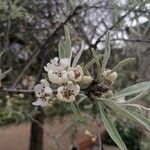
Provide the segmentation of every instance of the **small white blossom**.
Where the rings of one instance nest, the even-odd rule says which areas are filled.
[[[53,96],[52,89],[51,89],[49,84],[47,80],[43,79],[41,80],[41,84],[36,85],[34,88],[35,94],[37,98],[37,100],[31,104],[38,106],[47,106],[49,101],[52,97]]]
[[[58,59],[60,58],[56,57],[50,61],[51,62],[46,64],[48,65],[43,68],[47,71],[47,72],[51,70],[62,70],[66,68],[68,65],[69,67],[69,59],[68,58],[64,58]]]
[[[67,85],[59,87],[57,90],[57,99],[61,101],[67,102],[71,102],[75,101],[76,96],[79,94],[80,90],[80,86],[78,84],[74,85],[72,81],[69,81],[67,84]]]
[[[48,77],[51,82],[57,84],[61,85],[62,83],[66,83],[68,80],[68,74],[66,70],[49,70],[48,73]]]
[[[78,82],[82,80],[83,75],[83,71],[80,65],[75,66],[77,67],[73,67],[69,68],[68,73],[69,78],[73,81]]]

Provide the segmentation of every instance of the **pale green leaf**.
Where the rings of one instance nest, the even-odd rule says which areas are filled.
[[[147,82],[142,82],[128,87],[124,89],[117,93],[117,95],[127,96],[139,93],[150,88],[150,81],[145,81]]]
[[[65,51],[66,49],[65,54],[65,58],[71,58],[72,56],[71,46],[71,42],[69,30],[67,26],[64,26],[65,34]]]
[[[115,126],[111,120],[107,115],[101,108],[100,111],[100,112],[102,120],[106,129],[110,136],[113,140],[118,146],[121,150],[127,150],[127,148],[119,134],[116,128],[115,127]]]
[[[59,43],[58,46],[59,59],[60,58],[65,58],[65,49],[62,44],[63,43]]]
[[[103,58],[101,71],[100,76],[101,78],[102,73],[103,73],[105,68],[106,68],[107,63],[110,56],[110,32],[108,31],[106,35],[106,47]]]
[[[142,124],[150,131],[150,120],[145,117],[139,113],[131,111],[128,111],[137,118],[138,118],[138,119],[141,123]]]
[[[84,42],[82,40],[81,48],[75,57],[73,62],[72,65],[74,68],[76,66],[80,58],[82,53],[83,53],[84,47]]]
[[[82,117],[80,109],[76,103],[74,102],[71,103],[71,108],[75,116],[78,120],[83,121],[83,117]]]
[[[148,130],[150,130],[150,128],[147,128],[148,127],[144,125],[146,124],[142,122],[139,118],[132,114],[131,113],[120,106],[118,105],[120,104],[118,104],[112,100],[110,99],[106,99],[108,100],[103,100],[103,101],[105,104],[106,105],[115,112],[122,116],[123,117],[125,117],[129,119],[138,123],[140,123],[145,126]]]
[[[108,75],[114,72],[115,71],[116,71],[120,70],[128,64],[134,62],[135,60],[135,58],[127,58],[123,60],[116,65],[111,71]]]

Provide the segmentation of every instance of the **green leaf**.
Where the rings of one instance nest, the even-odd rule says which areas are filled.
[[[72,56],[71,46],[71,42],[69,30],[67,26],[64,26],[65,34],[65,58],[71,58]]]
[[[104,111],[105,110],[100,109],[100,112],[102,120],[106,129],[110,136],[113,140],[118,146],[121,150],[127,150],[127,148],[119,134],[116,128],[115,127],[115,126],[111,120]]]
[[[8,74],[9,73],[12,71],[12,68],[11,68],[6,71],[2,73],[0,71],[0,80],[4,79]]]
[[[100,71],[101,67],[99,59],[98,55],[99,56],[98,52],[96,52],[93,48],[92,51],[95,63],[96,63],[97,69],[96,67],[97,73],[96,81],[97,80],[99,80]]]
[[[98,112],[98,105],[94,103],[93,102],[92,111],[95,116]]]
[[[150,131],[150,120],[145,117],[142,115],[136,112],[130,111],[131,115],[132,113],[137,119],[138,117],[138,119],[141,123],[142,124]]]
[[[108,75],[114,72],[115,71],[116,71],[120,70],[128,64],[134,62],[135,60],[135,58],[127,58],[123,60],[116,65],[111,71]]]
[[[59,43],[58,46],[59,59],[60,58],[65,58],[65,49],[62,44],[63,43]]]
[[[147,128],[148,127],[144,125],[146,124],[139,119],[139,118],[128,111],[124,109],[120,106],[118,105],[120,104],[118,104],[112,100],[110,99],[106,99],[104,100],[103,101],[105,105],[106,105],[115,112],[122,116],[123,117],[125,117],[129,119],[138,123],[140,123],[145,126],[148,130],[150,130],[150,128]]]
[[[84,42],[82,40],[81,48],[74,59],[73,63],[72,64],[72,65],[74,68],[77,64],[80,58],[82,53],[83,53],[84,47]]]
[[[106,49],[105,50],[103,59],[102,63],[102,67],[100,75],[101,78],[103,71],[104,73],[104,70],[106,67],[108,60],[110,56],[110,35],[109,30],[106,35]]]
[[[145,81],[147,82],[142,82],[128,87],[124,89],[117,93],[117,95],[127,96],[131,95],[136,94],[143,91],[148,89],[149,87],[150,89],[150,81]]]
[[[78,120],[83,121],[83,117],[82,117],[80,109],[76,103],[74,102],[71,103],[71,108],[75,116]]]

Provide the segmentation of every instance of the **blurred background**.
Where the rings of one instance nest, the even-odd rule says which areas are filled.
[[[146,81],[150,80],[150,1],[148,0],[62,0],[0,0],[0,52],[6,50],[1,59],[0,67],[3,71],[12,68],[12,71],[2,81],[1,85],[8,90],[0,90],[0,150],[68,150],[76,144],[82,150],[96,150],[96,146],[88,141],[88,137],[84,134],[84,130],[87,129],[96,135],[95,125],[89,112],[87,116],[87,122],[84,126],[75,119],[72,115],[69,105],[61,103],[56,105],[52,108],[45,108],[43,109],[32,106],[32,102],[35,98],[31,91],[35,84],[37,84],[42,77],[43,67],[52,58],[58,55],[57,48],[59,42],[63,41],[64,37],[64,25],[68,26],[71,36],[73,56],[77,53],[81,46],[81,39],[85,42],[84,52],[80,60],[81,63],[89,61],[91,57],[91,47],[98,50],[103,53],[105,46],[105,35],[109,29],[111,33],[111,56],[107,67],[112,68],[121,60],[127,57],[132,57],[136,58],[136,62],[126,67],[119,73],[119,77],[115,86],[117,90],[141,81]],[[124,118],[113,118],[118,129],[129,150],[150,150],[150,134],[140,126],[130,122]],[[104,150],[118,150],[106,132],[102,137],[102,141]],[[150,106],[150,94],[142,98],[141,103],[145,106]],[[27,90],[18,93],[14,90],[17,88]],[[9,89],[14,89],[13,93]],[[149,114],[144,114],[148,116]]]

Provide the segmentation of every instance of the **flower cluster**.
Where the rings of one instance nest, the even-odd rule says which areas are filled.
[[[34,88],[35,94],[37,98],[37,99],[34,103],[33,101],[33,105],[42,106],[48,106],[50,102],[52,105],[56,99],[60,101],[69,102],[73,102],[76,98],[80,91],[79,81],[80,83],[87,76],[84,76],[84,73],[82,67],[79,65],[74,66],[70,66],[70,59],[66,58],[60,58],[56,57],[49,62],[44,68],[47,73],[48,79],[49,80],[43,79],[42,79],[40,84],[36,85]]]

